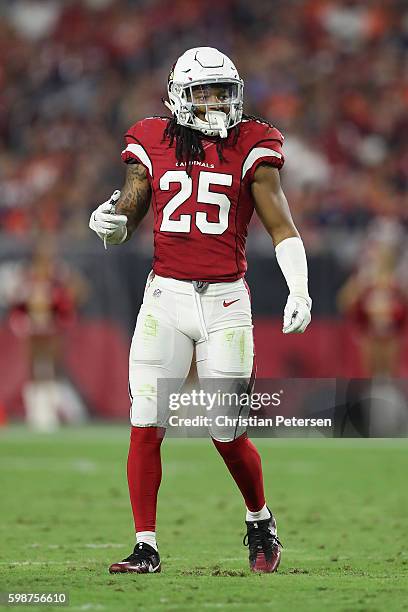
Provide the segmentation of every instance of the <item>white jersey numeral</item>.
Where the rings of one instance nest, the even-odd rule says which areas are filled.
[[[219,208],[219,222],[209,222],[207,219],[207,213],[198,211],[196,214],[196,224],[198,228],[202,233],[207,234],[220,235],[228,228],[229,214],[231,203],[227,196],[223,194],[210,191],[210,185],[222,185],[230,187],[232,184],[232,175],[208,172],[202,171],[199,176],[198,193],[197,202],[217,205]]]
[[[219,208],[219,220],[215,222],[208,221],[207,212],[198,211],[195,215],[195,223],[200,232],[204,234],[220,235],[225,232],[228,227],[231,203],[227,195],[210,191],[210,185],[221,185],[231,187],[233,179],[232,175],[212,172],[200,171],[197,194],[197,202],[215,205]],[[191,229],[191,215],[181,214],[179,218],[175,220],[169,218],[192,194],[193,187],[192,180],[185,171],[167,171],[161,178],[159,184],[161,190],[168,191],[171,183],[179,182],[181,186],[180,190],[165,206],[163,210],[163,219],[160,227],[161,231],[189,233]]]
[[[167,203],[163,210],[163,218],[160,229],[162,231],[166,231],[184,233],[189,233],[191,229],[191,215],[182,215],[176,220],[170,219],[170,217],[180,205],[184,203],[192,194],[192,180],[185,171],[167,171],[161,178],[159,184],[162,191],[169,191],[171,183],[180,183],[181,187],[180,191]]]

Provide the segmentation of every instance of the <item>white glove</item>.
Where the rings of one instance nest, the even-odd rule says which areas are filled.
[[[299,333],[303,333],[311,321],[311,312],[312,299],[303,297],[290,294],[287,301],[284,311],[283,324],[283,334]]]
[[[294,236],[283,240],[276,246],[275,251],[278,263],[286,280],[289,290],[289,296],[284,310],[283,325],[283,334],[298,333],[303,333],[311,321],[311,312],[312,301],[308,293],[308,276],[306,256],[303,243],[299,237]]]
[[[92,212],[89,223],[89,227],[104,241],[105,249],[107,244],[111,244],[115,245],[123,243],[127,236],[127,216],[125,215],[115,214],[115,204],[120,196],[121,191],[117,190],[112,194],[110,199],[102,204],[95,210]]]

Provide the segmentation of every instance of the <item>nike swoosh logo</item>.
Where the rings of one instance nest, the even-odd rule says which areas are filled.
[[[239,301],[239,297],[238,299],[228,302],[227,303],[224,299],[223,306],[226,307],[227,307],[238,301]]]

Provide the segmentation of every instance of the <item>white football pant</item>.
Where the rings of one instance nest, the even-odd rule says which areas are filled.
[[[200,379],[219,378],[236,380],[236,390],[248,389],[252,375],[254,356],[251,309],[249,293],[243,279],[234,282],[209,284],[204,293],[197,293],[192,282],[160,277],[150,272],[147,282],[142,305],[139,312],[130,350],[129,367],[129,388],[131,399],[131,422],[133,426],[143,427],[154,426],[165,427],[170,413],[168,402],[157,402],[158,380],[163,379],[180,379],[180,388],[189,372],[195,347],[197,372]],[[209,433],[221,441],[231,441],[246,430],[241,427],[226,427]]]

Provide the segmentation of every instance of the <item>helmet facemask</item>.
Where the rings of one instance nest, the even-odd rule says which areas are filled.
[[[228,134],[227,130],[238,124],[242,120],[243,97],[243,83],[241,79],[218,77],[214,77],[182,84],[169,80],[168,91],[170,103],[167,105],[175,116],[179,124],[199,131],[208,136],[219,136],[224,139]]]

